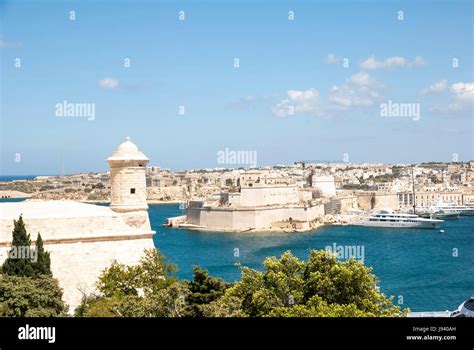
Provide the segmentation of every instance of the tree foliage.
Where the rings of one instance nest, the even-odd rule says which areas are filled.
[[[140,293],[151,294],[165,288],[176,281],[176,278],[172,276],[177,269],[173,264],[165,261],[165,257],[159,253],[158,249],[146,249],[144,255],[141,259],[138,265],[130,266],[118,263],[115,260],[110,267],[104,270],[100,277],[97,285],[98,291],[106,297],[123,296],[127,296],[131,295],[136,296]]]
[[[186,304],[185,315],[189,317],[203,317],[204,315],[203,306],[208,304],[222,296],[229,285],[221,279],[210,276],[207,270],[203,270],[198,265],[193,268],[194,272],[194,276],[192,281],[186,283],[189,293],[186,299]]]
[[[16,276],[0,275],[0,317],[49,317],[66,316],[67,308],[62,300],[62,292],[57,280],[47,275],[41,275],[35,278]]]
[[[339,261],[333,256],[324,251],[311,250],[307,261],[301,261],[289,252],[284,253],[280,258],[270,257],[265,260],[263,272],[243,266],[241,280],[230,285],[220,279],[210,276],[207,271],[195,266],[193,280],[188,282],[179,282],[170,275],[174,270],[157,251],[149,251],[138,266],[126,266],[115,263],[103,273],[99,280],[98,287],[99,294],[87,297],[76,311],[78,316],[176,317],[360,317],[405,316],[408,311],[393,305],[392,298],[388,298],[379,291],[376,278],[364,264],[355,260]]]
[[[66,314],[67,308],[62,300],[62,291],[57,280],[52,277],[51,268],[50,254],[44,250],[42,238],[39,233],[33,250],[31,247],[31,241],[26,229],[22,216],[20,216],[18,220],[14,220],[14,228],[12,234],[12,245],[7,258],[3,264],[0,276],[0,316],[15,317],[38,317],[61,316]]]
[[[36,262],[33,262],[32,266],[35,276],[42,275],[52,275],[51,268],[51,264],[50,253],[44,250],[42,236],[38,233],[37,239],[35,243],[35,247],[37,256]]]
[[[34,275],[33,263],[30,259],[20,258],[16,258],[20,251],[29,255],[31,243],[30,236],[27,232],[22,216],[20,216],[18,220],[14,220],[14,228],[12,234],[13,238],[12,241],[12,245],[7,258],[3,264],[1,273],[12,276],[17,276],[30,277]]]
[[[245,316],[263,317],[267,316],[290,317],[349,317],[404,316],[408,311],[393,305],[392,298],[388,298],[378,290],[376,277],[371,273],[371,269],[352,259],[347,261],[337,261],[336,257],[329,255],[324,251],[311,250],[308,262],[301,261],[288,252],[284,253],[280,259],[273,257],[267,258],[264,262],[264,268],[263,272],[243,267],[241,280],[227,290],[223,297],[212,303],[206,310],[208,316],[222,316],[222,310],[235,310],[236,306],[240,303],[241,314]]]
[[[146,249],[143,257],[137,265],[130,266],[113,262],[111,266],[103,271],[97,283],[97,294],[84,295],[82,302],[75,311],[76,316],[113,317],[117,316],[132,317],[149,317],[182,316],[184,312],[184,306],[187,288],[172,275],[176,270],[174,265],[166,261],[157,249]]]
[[[12,244],[7,258],[2,266],[2,273],[10,276],[33,277],[41,275],[52,275],[50,265],[51,265],[50,254],[44,250],[42,236],[38,233],[36,241],[34,251],[31,247],[31,241],[30,236],[27,232],[22,216],[20,216],[18,220],[14,220],[14,228],[12,234]]]

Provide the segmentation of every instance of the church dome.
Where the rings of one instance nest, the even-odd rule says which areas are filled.
[[[128,136],[123,143],[119,145],[117,149],[107,160],[108,162],[113,161],[139,160],[145,161],[149,160],[138,148],[130,139]]]

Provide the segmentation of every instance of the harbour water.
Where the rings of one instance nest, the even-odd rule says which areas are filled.
[[[365,264],[371,267],[380,281],[379,285],[385,294],[394,296],[394,303],[402,302],[401,306],[408,307],[413,311],[426,311],[453,310],[474,293],[474,217],[463,217],[458,220],[445,221],[440,227],[445,233],[440,233],[439,229],[388,229],[345,226],[327,226],[312,232],[300,233],[235,233],[201,232],[161,227],[166,218],[182,214],[179,206],[170,204],[162,205],[150,205],[149,212],[152,227],[156,231],[155,244],[166,257],[179,266],[178,276],[187,279],[192,278],[192,267],[197,264],[208,270],[214,276],[220,277],[227,281],[234,281],[240,278],[239,264],[253,268],[261,269],[263,260],[269,256],[279,256],[288,249],[301,259],[307,259],[309,248],[323,249],[327,246],[354,246],[363,247]]]

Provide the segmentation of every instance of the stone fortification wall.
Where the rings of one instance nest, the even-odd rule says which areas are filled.
[[[358,204],[357,197],[355,196],[343,196],[345,197],[340,197],[341,207],[341,213],[346,213],[352,210],[357,209],[358,209]]]
[[[272,205],[295,204],[300,201],[298,189],[296,186],[284,186],[241,187],[240,196],[240,206],[245,207],[267,206]]]
[[[100,207],[89,204],[78,203],[78,211],[84,206],[91,206],[99,213],[94,213],[82,215],[78,212],[74,215],[62,217],[58,216],[54,217],[37,217],[33,214],[23,213],[23,217],[27,231],[30,235],[32,240],[36,239],[37,233],[41,233],[43,240],[58,240],[62,239],[112,236],[120,234],[124,235],[137,233],[151,233],[148,213],[145,211],[139,211],[131,213],[115,213],[106,207]],[[0,244],[12,241],[13,219],[17,219],[22,212],[20,205],[17,214],[7,217],[0,217]],[[47,201],[44,205],[48,205]]]
[[[82,296],[82,291],[87,292],[92,292],[95,288],[95,284],[102,271],[106,268],[109,267],[113,260],[126,264],[137,264],[143,254],[144,248],[154,248],[153,240],[150,234],[146,236],[136,236],[129,237],[125,240],[112,239],[108,241],[104,240],[93,242],[76,242],[57,244],[49,244],[45,242],[44,248],[50,252],[51,260],[51,266],[54,277],[58,279],[63,290],[63,299],[69,306],[69,312],[73,313],[75,308],[80,304]],[[10,248],[4,246],[0,248],[0,261],[4,261],[7,257]]]
[[[70,313],[81,302],[81,290],[91,290],[100,274],[114,260],[127,264],[136,264],[146,248],[154,248],[153,238],[147,211],[139,211],[123,213],[116,213],[108,207],[69,201],[29,201],[17,203],[1,203],[0,208],[0,263],[5,260],[10,249],[14,224],[13,220],[18,219],[21,213],[32,242],[36,240],[37,232],[41,233],[45,248],[51,255],[51,268],[64,292],[63,298],[70,306]]]
[[[365,194],[358,194],[357,198],[360,209],[368,211],[372,210],[377,211],[384,209],[390,209],[394,210],[399,208],[398,197],[396,194],[374,193],[367,193],[369,194],[363,193]]]
[[[295,205],[290,207],[244,208],[223,208],[219,207],[213,208],[192,208],[188,209],[187,218],[187,223],[211,229],[233,230],[260,229],[271,229],[272,223],[291,219],[299,221],[310,221],[324,215],[324,206],[320,205],[309,207]]]

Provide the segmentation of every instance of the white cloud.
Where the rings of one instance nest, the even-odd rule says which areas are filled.
[[[429,93],[438,93],[443,91],[447,89],[448,83],[446,79],[444,79],[434,83],[427,87],[421,90],[420,93],[423,95],[425,95]]]
[[[281,117],[291,116],[298,113],[307,113],[317,115],[323,115],[322,111],[323,103],[320,96],[318,91],[312,88],[307,90],[289,90],[287,93],[287,98],[278,103],[272,107],[272,111],[274,115]]]
[[[420,66],[425,64],[425,60],[420,56],[416,56],[413,61],[409,61],[409,60],[403,57],[399,56],[395,56],[389,57],[383,60],[377,60],[373,55],[364,61],[360,63],[360,67],[364,69],[372,70],[379,69],[388,69],[405,67]]]
[[[416,56],[412,63],[412,65],[416,66],[420,66],[425,64],[427,62],[423,59],[424,58],[420,56]]]
[[[403,66],[407,63],[406,62],[405,58],[396,56],[392,57],[390,57],[382,61],[377,61],[374,56],[371,56],[360,64],[362,68],[371,70],[374,69],[380,69],[393,68],[399,66]]]
[[[358,86],[372,86],[377,85],[375,79],[365,72],[361,72],[354,74],[349,78],[347,82],[350,84]]]
[[[331,107],[338,107],[346,109],[352,107],[371,107],[380,97],[379,89],[384,86],[366,72],[360,72],[353,75],[344,83],[339,86],[333,86],[331,89],[331,93],[328,99],[334,106]]]
[[[113,78],[107,77],[105,78],[100,80],[99,83],[99,87],[105,89],[114,89],[118,88],[120,84],[119,80]]]
[[[341,59],[334,54],[335,53],[331,53],[326,56],[325,61],[326,64],[334,64],[339,62],[340,60]]]
[[[464,112],[472,113],[473,106],[474,102],[474,82],[459,82],[451,85],[449,89],[450,90],[449,103],[447,106],[441,106],[437,105],[430,108],[430,111],[436,112],[447,113],[457,112],[460,113],[466,113]]]
[[[333,85],[330,89],[327,98],[322,98],[318,91],[313,88],[306,90],[288,90],[287,97],[272,107],[273,114],[280,117],[292,116],[300,113],[309,114],[321,117],[331,116],[338,112],[344,111],[353,108],[366,108],[372,106],[381,97],[379,90],[384,86],[366,72],[360,72],[350,76],[342,85]]]
[[[459,101],[474,102],[474,83],[472,82],[466,83],[462,82],[458,82],[451,85],[450,90],[452,92],[452,96],[454,100]]]

